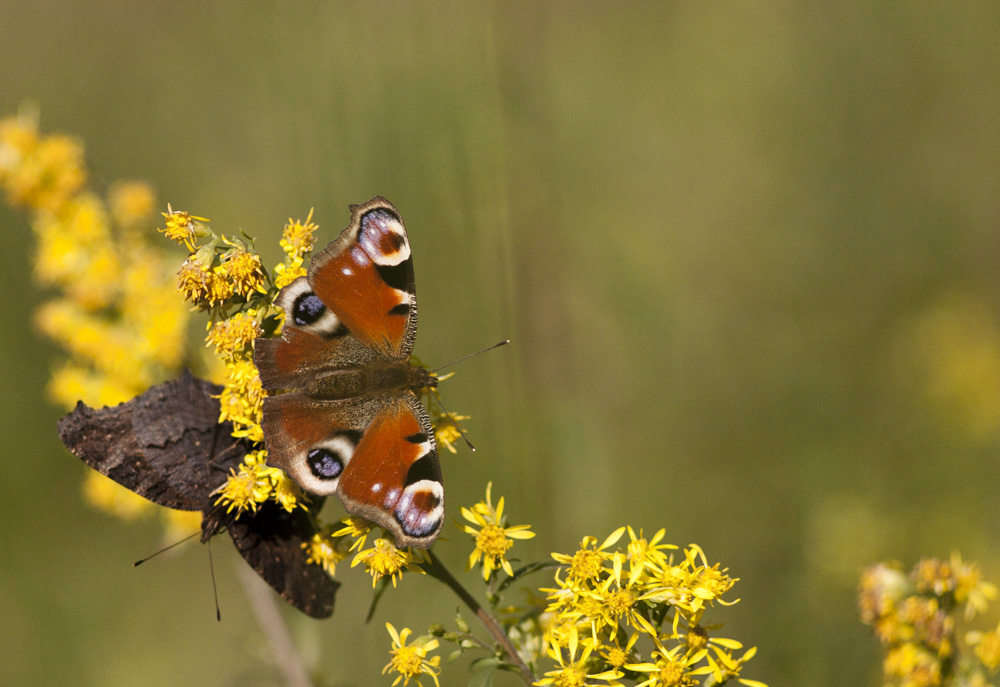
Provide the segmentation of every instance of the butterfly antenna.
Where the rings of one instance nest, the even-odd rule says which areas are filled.
[[[167,546],[144,558],[133,563],[133,567],[136,567],[149,560],[183,543],[200,534],[200,532],[195,532],[190,535],[174,543]]]
[[[217,621],[221,622],[221,613],[218,598],[216,578],[214,572],[214,565],[211,546],[211,538],[208,541],[208,551],[210,566],[210,571],[212,582]]]
[[[507,339],[483,349],[467,355],[459,359],[439,367],[431,371],[432,373],[436,373],[441,370],[466,360],[477,355],[487,352],[505,345],[509,344],[511,340]]]
[[[431,387],[430,389],[437,401],[444,415],[460,435],[471,451],[475,452],[476,448],[467,437],[465,432],[460,428],[452,415],[444,406],[439,394],[435,388]]]

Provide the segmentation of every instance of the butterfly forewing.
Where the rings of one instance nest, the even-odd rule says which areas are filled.
[[[400,359],[408,357],[413,347],[417,322],[414,272],[408,236],[398,212],[392,204],[379,196],[362,205],[351,206],[352,222],[337,239],[313,258],[309,268],[309,281],[316,295],[357,338],[385,357]]]
[[[58,421],[58,431],[63,442],[72,452],[93,468],[121,485],[162,506],[180,510],[202,510],[212,490],[223,481],[228,470],[238,464],[246,452],[246,446],[229,436],[232,429],[230,423],[218,424],[219,400],[213,396],[221,393],[221,387],[196,378],[186,371],[180,378],[152,388],[138,397],[114,407],[93,409],[80,402],[76,409]]]

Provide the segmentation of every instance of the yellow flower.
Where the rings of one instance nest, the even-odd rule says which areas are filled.
[[[79,141],[66,135],[37,136],[37,117],[21,116],[3,120],[0,124],[0,183],[6,191],[9,202],[13,205],[24,205],[36,211],[55,213],[85,185],[87,176],[83,160],[83,147]]]
[[[987,632],[973,631],[966,634],[966,643],[973,647],[976,655],[991,674],[995,673],[1000,667],[1000,624],[997,627]]]
[[[212,325],[206,338],[207,345],[213,345],[218,355],[228,361],[233,361],[248,354],[255,339],[261,335],[260,319],[256,310],[252,309],[238,313],[227,319],[218,321]]]
[[[859,605],[861,612],[861,620],[866,624],[872,624],[889,614],[896,606],[906,593],[909,586],[905,575],[898,564],[879,563],[871,566],[864,571],[859,587]]]
[[[285,263],[281,263],[276,266],[274,270],[275,276],[275,286],[279,289],[283,288],[294,281],[301,276],[305,276],[307,272],[304,266],[304,260],[300,257],[296,257],[291,259]]]
[[[333,535],[331,526],[325,526],[313,536],[310,541],[302,543],[302,547],[306,552],[308,563],[322,566],[330,576],[334,576],[336,563],[346,558],[347,552],[343,551],[341,545],[343,538]]]
[[[156,205],[155,193],[148,183],[141,181],[120,181],[110,187],[108,199],[112,215],[117,223],[124,228],[133,228],[152,216]]]
[[[621,678],[623,674],[622,670],[626,664],[635,663],[635,655],[633,651],[634,646],[639,637],[639,633],[633,633],[627,641],[625,646],[621,647],[618,643],[617,637],[613,638],[614,643],[609,645],[603,645],[599,650],[600,654],[605,660],[617,678]]]
[[[226,482],[212,493],[218,494],[215,505],[227,505],[227,513],[235,509],[240,513],[247,510],[256,512],[258,506],[269,499],[273,491],[273,486],[268,468],[264,462],[264,451],[254,451],[246,455],[238,471],[231,469],[230,474]]]
[[[207,300],[211,306],[225,301],[232,297],[234,293],[234,284],[228,278],[224,270],[220,265],[207,273]]]
[[[177,286],[184,299],[196,305],[201,306],[208,303],[211,290],[212,272],[204,268],[199,261],[189,257],[182,265],[177,274]]]
[[[955,589],[956,583],[951,565],[949,563],[936,558],[923,558],[917,563],[911,574],[917,592],[928,592],[940,596]]]
[[[350,548],[351,551],[363,548],[367,537],[373,529],[373,525],[368,521],[363,518],[356,516],[347,516],[341,520],[342,527],[333,533],[335,536],[350,537],[355,539]]]
[[[589,674],[588,669],[589,658],[595,646],[591,643],[584,643],[582,651],[577,659],[577,649],[581,646],[576,628],[574,626],[569,632],[566,645],[568,651],[564,652],[561,648],[553,648],[548,655],[556,662],[558,667],[554,670],[546,672],[543,678],[533,684],[538,686],[553,685],[557,687],[587,687],[590,678],[607,681],[616,679],[617,675],[613,672],[605,672],[598,674]]]
[[[513,570],[505,555],[512,545],[514,539],[530,539],[536,535],[529,531],[530,525],[523,525],[505,528],[505,520],[503,516],[504,498],[500,498],[496,507],[492,506],[491,497],[492,482],[487,484],[485,500],[474,505],[472,509],[462,507],[461,512],[466,520],[480,527],[480,530],[463,524],[462,529],[476,538],[476,547],[468,559],[467,569],[471,570],[473,566],[482,559],[484,580],[488,580],[494,570],[502,568],[509,576],[513,576]]]
[[[305,508],[309,499],[296,482],[291,479],[284,471],[278,468],[268,468],[268,474],[272,484],[272,497],[286,512],[292,512],[297,505]]]
[[[249,298],[253,293],[262,289],[264,278],[263,270],[259,256],[255,254],[238,247],[224,253],[218,272],[231,282],[233,292],[245,298]]]
[[[907,687],[928,687],[941,684],[941,663],[936,657],[925,649],[914,643],[906,642],[889,649],[883,664],[883,671],[886,676],[903,678]]]
[[[685,558],[683,562],[677,565],[669,564],[663,568],[653,565],[649,566],[657,575],[646,584],[648,590],[642,598],[655,603],[669,602],[688,617],[697,617],[708,605],[717,602],[723,605],[734,605],[739,599],[729,602],[722,600],[721,596],[731,588],[737,580],[726,575],[724,570],[719,570],[719,564],[708,566],[704,553],[695,543],[684,550]]]
[[[463,436],[457,426],[459,422],[470,419],[470,416],[456,415],[448,416],[442,413],[441,415],[436,415],[433,423],[436,443],[454,454],[458,452],[453,445]]]
[[[638,629],[646,629],[639,613],[639,603],[642,599],[641,592],[629,578],[622,584],[622,554],[616,553],[613,558],[613,571],[595,591],[583,590],[580,595],[593,598],[599,602],[599,612],[591,617],[610,629],[611,637],[615,637],[620,621],[624,619],[629,625]]]
[[[626,527],[620,527],[610,535],[598,547],[596,538],[589,536],[584,537],[578,551],[571,556],[559,553],[552,553],[552,558],[561,564],[568,566],[567,571],[568,580],[573,583],[580,584],[595,583],[602,574],[604,562],[612,556],[604,550],[614,545],[626,531]]]
[[[651,653],[656,662],[650,662],[635,664],[625,664],[626,669],[648,675],[648,679],[636,684],[636,687],[688,687],[698,684],[696,676],[711,672],[711,668],[704,666],[700,668],[693,668],[705,655],[705,651],[692,655],[684,655],[680,650],[680,646],[668,650],[656,641],[657,649]],[[715,684],[721,684],[720,680]]]
[[[989,601],[995,600],[998,595],[998,588],[991,583],[981,579],[982,574],[978,565],[962,561],[960,554],[956,551],[951,554],[951,565],[956,581],[954,594],[957,604],[965,603],[965,619],[971,619],[977,613],[985,612]]]
[[[251,360],[244,359],[227,362],[228,379],[220,398],[221,409],[220,422],[232,421],[238,430],[259,430],[265,393],[262,388],[257,368]]]
[[[299,259],[300,265],[302,256],[311,250],[314,240],[314,233],[318,226],[312,223],[313,209],[311,209],[304,223],[300,220],[289,219],[284,229],[282,238],[279,243],[283,251],[293,260]]]
[[[439,686],[438,680],[440,657],[436,656],[428,660],[426,654],[438,648],[439,644],[438,640],[431,637],[421,637],[408,646],[407,641],[412,632],[408,627],[398,633],[391,623],[386,622],[386,627],[392,638],[391,661],[383,668],[382,675],[391,672],[400,674],[392,683],[393,687],[403,681],[404,687],[408,684],[411,679],[415,679],[418,685],[422,685],[419,678],[423,675],[430,675],[435,684]]]
[[[711,646],[712,651],[706,656],[710,668],[709,672],[713,674],[717,685],[736,677],[738,683],[750,687],[768,687],[764,682],[739,677],[744,664],[756,655],[756,647],[752,647],[737,659],[730,653],[715,646]],[[701,672],[697,669],[693,674]]]
[[[630,525],[627,529],[630,539],[627,549],[630,566],[629,584],[635,584],[641,574],[648,568],[652,566],[664,567],[668,559],[664,551],[679,548],[674,544],[660,544],[665,535],[665,529],[659,529],[649,541],[644,538],[641,529],[638,537]]]
[[[173,211],[169,203],[167,213],[161,213],[165,221],[165,227],[158,230],[168,238],[184,246],[191,252],[195,251],[197,239],[210,236],[212,232],[202,223],[209,222],[208,219],[191,215],[187,212]]]
[[[414,553],[414,549],[399,549],[389,540],[382,538],[376,539],[372,548],[361,551],[357,554],[352,562],[351,567],[363,563],[373,579],[373,588],[382,577],[390,577],[394,588],[404,569],[414,572],[425,572],[416,564],[423,560],[420,554]]]

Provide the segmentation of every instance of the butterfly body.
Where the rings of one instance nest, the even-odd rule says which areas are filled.
[[[343,400],[360,397],[384,395],[395,396],[408,390],[419,394],[424,388],[435,387],[437,379],[423,368],[411,365],[409,362],[377,359],[363,367],[336,370],[318,377],[307,384],[303,390],[306,395],[317,400]]]
[[[270,392],[264,403],[262,425],[269,463],[285,470],[304,490],[321,495],[336,494],[347,510],[389,529],[399,546],[429,547],[440,532],[444,514],[443,489],[433,428],[420,398],[422,390],[436,386],[437,378],[409,361],[416,334],[416,298],[412,259],[407,233],[397,210],[386,199],[374,198],[366,204],[351,206],[352,222],[329,246],[314,257],[305,276],[284,287],[274,301],[286,313],[281,338],[255,340],[255,359],[264,389]]]

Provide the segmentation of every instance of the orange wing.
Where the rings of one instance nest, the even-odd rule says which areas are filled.
[[[415,283],[410,247],[405,227],[395,207],[383,198],[377,197],[364,204],[351,206],[352,222],[336,240],[312,259],[308,274],[309,282],[318,297],[353,335],[386,357],[399,359],[408,357],[413,346],[417,326]]]

